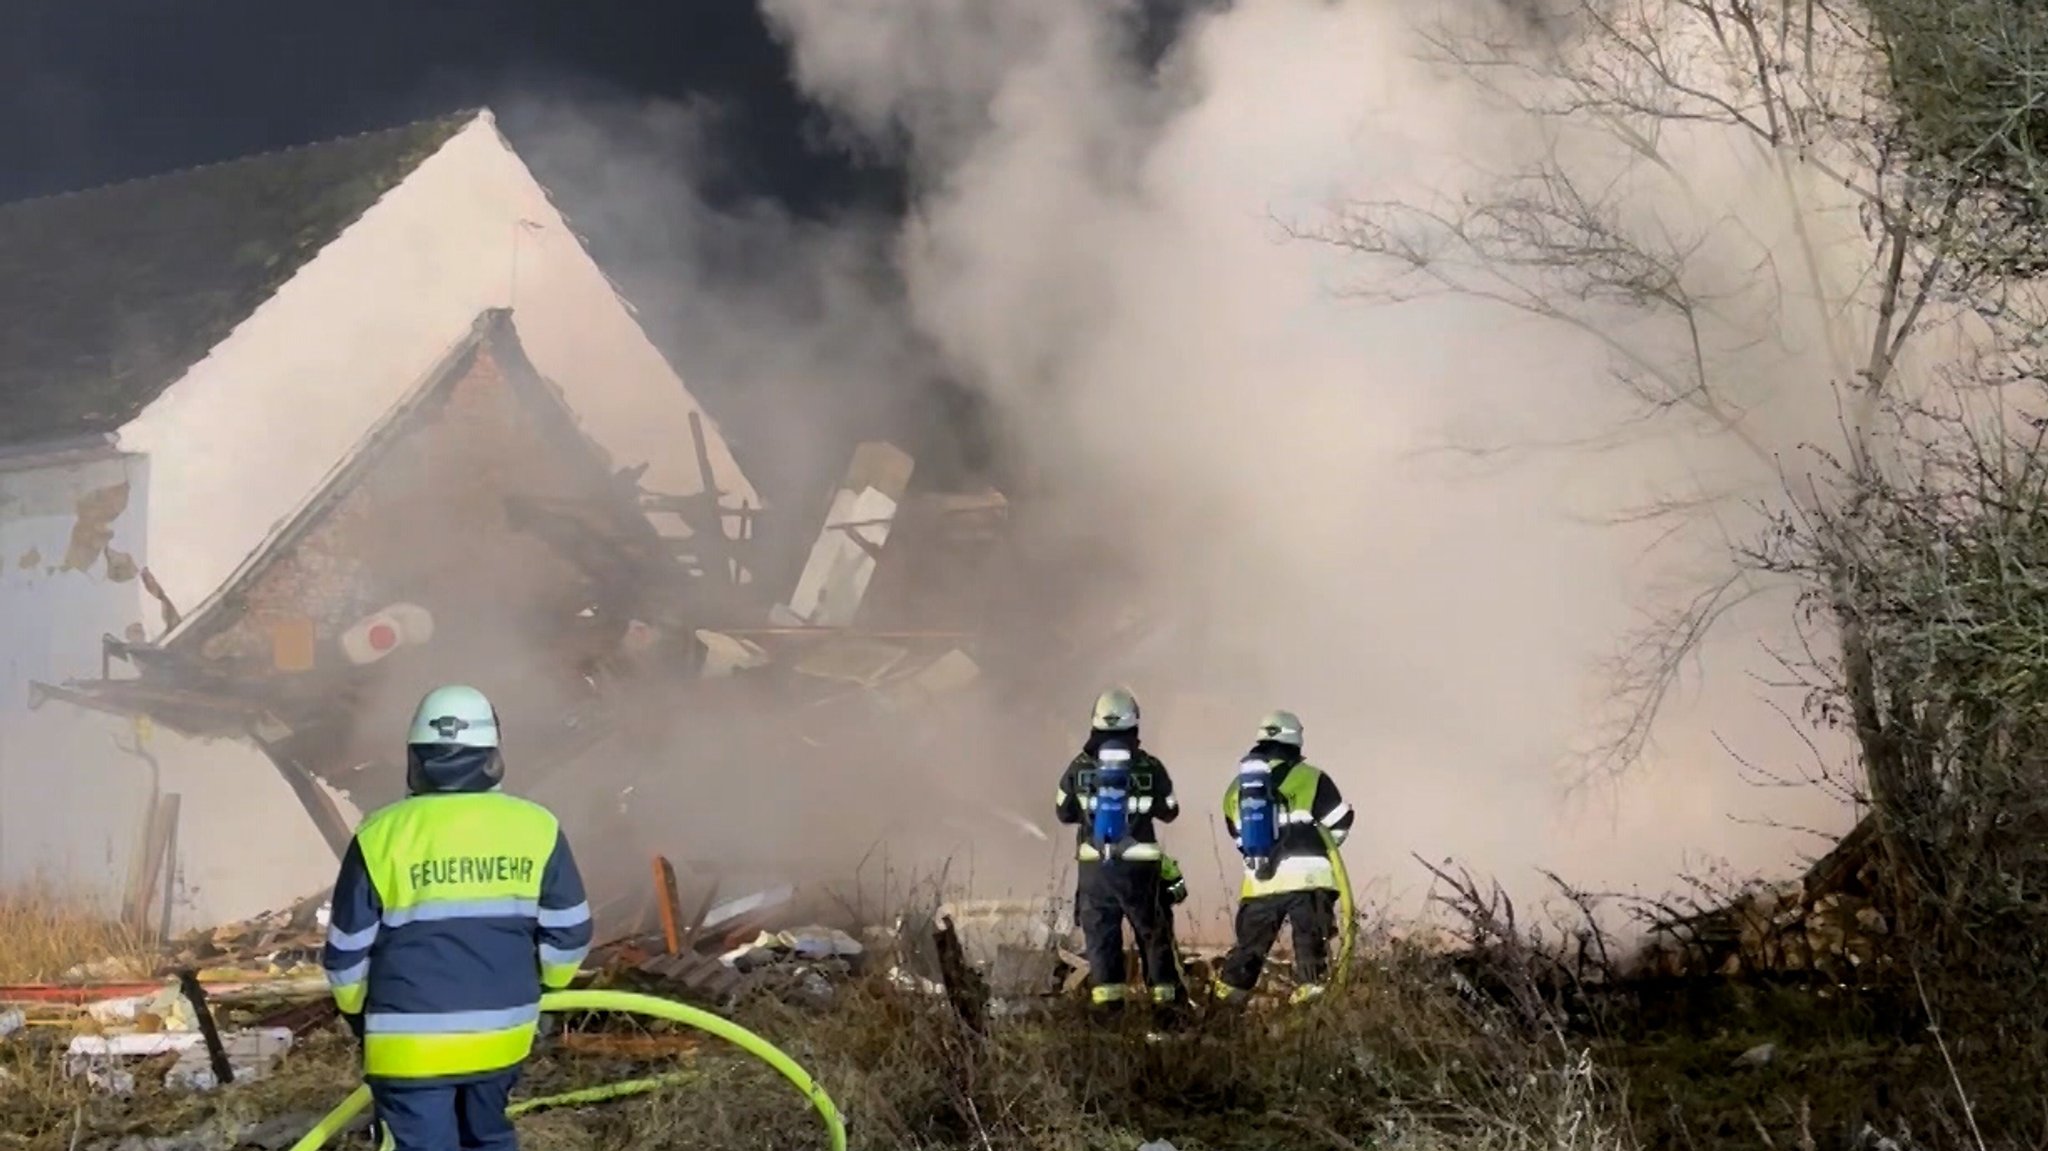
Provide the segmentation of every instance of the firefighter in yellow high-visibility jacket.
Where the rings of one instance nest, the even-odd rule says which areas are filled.
[[[568,987],[591,945],[593,925],[580,874],[556,817],[537,804],[502,793],[498,717],[486,696],[470,687],[449,686],[432,691],[420,702],[409,737],[408,798],[365,817],[345,854],[334,889],[323,962],[338,1008],[362,1043],[363,1068],[386,1144],[398,1151],[514,1151],[518,1143],[505,1107],[535,1038],[542,990]]]
[[[1219,966],[1214,993],[1225,1001],[1246,997],[1255,986],[1282,925],[1290,926],[1299,1001],[1319,997],[1328,977],[1328,942],[1335,933],[1340,886],[1331,852],[1348,837],[1356,814],[1329,776],[1303,758],[1303,724],[1293,712],[1275,711],[1262,720],[1258,740],[1240,765],[1240,773],[1227,788],[1223,803],[1226,830],[1246,858],[1235,925],[1236,942]]]

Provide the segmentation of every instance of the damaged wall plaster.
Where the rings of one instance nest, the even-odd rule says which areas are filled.
[[[87,571],[105,555],[114,537],[113,522],[127,510],[130,497],[130,485],[125,482],[91,490],[80,496],[75,505],[75,516],[62,570],[81,572]]]
[[[94,880],[122,869],[145,793],[133,767],[114,753],[101,732],[82,745],[71,732],[83,721],[75,709],[57,707],[29,712],[29,684],[99,676],[101,635],[123,635],[143,618],[143,598],[131,572],[147,558],[146,524],[150,471],[146,457],[99,449],[0,458],[0,554],[12,561],[0,564],[0,882],[36,874]]]

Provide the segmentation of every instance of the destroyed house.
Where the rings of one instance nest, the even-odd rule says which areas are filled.
[[[400,797],[399,732],[366,721],[404,715],[413,700],[437,682],[478,681],[490,689],[535,760],[550,752],[549,723],[621,647],[623,627],[592,607],[622,602],[605,581],[630,589],[660,583],[660,538],[639,511],[632,487],[612,473],[555,391],[525,357],[508,311],[492,311],[353,452],[345,464],[224,585],[153,644],[107,643],[110,655],[136,665],[141,676],[39,688],[42,695],[144,714],[191,735],[251,737],[292,774],[306,770],[367,807]],[[346,843],[346,826],[305,791],[328,837]]]
[[[191,882],[208,888],[198,919],[244,914],[303,893],[333,860],[304,842],[345,843],[352,815],[401,794],[402,724],[413,699],[434,681],[464,679],[494,692],[529,758],[584,740],[578,701],[622,663],[700,658],[678,613],[712,610],[751,579],[736,551],[759,501],[719,431],[485,111],[0,208],[0,788],[48,787],[50,802],[104,810],[109,853],[136,861],[168,854],[161,801],[182,791],[183,842],[225,833],[241,853],[286,843],[299,861],[269,882],[228,860],[183,860]],[[97,843],[56,840],[22,804],[0,807],[0,869],[105,871]]]

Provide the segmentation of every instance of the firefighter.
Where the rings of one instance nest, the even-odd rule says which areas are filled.
[[[1060,779],[1056,795],[1056,815],[1061,823],[1077,825],[1076,916],[1083,933],[1090,970],[1092,1003],[1115,1006],[1128,998],[1122,924],[1129,922],[1141,957],[1145,983],[1155,1004],[1175,1004],[1183,995],[1171,924],[1172,908],[1154,825],[1176,819],[1180,809],[1165,765],[1139,745],[1139,705],[1128,689],[1118,688],[1104,692],[1096,702],[1089,736]]]
[[[1293,997],[1297,1003],[1321,995],[1328,977],[1328,944],[1336,929],[1335,912],[1340,887],[1331,855],[1348,835],[1356,815],[1331,778],[1303,758],[1303,725],[1294,712],[1274,711],[1262,720],[1257,741],[1240,765],[1240,773],[1227,788],[1222,805],[1227,830],[1246,858],[1233,946],[1219,966],[1215,992],[1225,1002],[1245,998],[1255,986],[1283,923],[1290,926],[1298,988]]]
[[[363,819],[343,858],[333,893],[323,963],[337,1006],[361,1044],[363,1068],[386,1146],[399,1151],[513,1151],[518,1143],[505,1106],[536,1036],[542,990],[567,988],[588,952],[594,929],[579,870],[555,816],[539,805],[503,793],[499,721],[491,702],[473,687],[445,686],[428,693],[417,707],[408,738],[407,798]]]

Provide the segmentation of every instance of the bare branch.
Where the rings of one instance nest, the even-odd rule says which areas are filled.
[[[2047,174],[2034,142],[2048,137],[2048,33],[2026,33],[1976,1],[1874,0],[1874,6],[1796,0],[1565,0],[1514,27],[1469,10],[1426,34],[1431,52],[1536,131],[1523,138],[1541,145],[1472,193],[1428,202],[1382,199],[1349,203],[1319,226],[1285,226],[1289,235],[1359,256],[1362,274],[1340,294],[1390,305],[1446,294],[1493,303],[1574,333],[1608,354],[1613,382],[1635,410],[1616,426],[1552,438],[1544,448],[1598,450],[1679,427],[1736,443],[1767,474],[1777,474],[1782,449],[1759,424],[1760,387],[1824,389],[1839,409],[1846,466],[1830,485],[1787,486],[1798,532],[1859,508],[1884,473],[1917,453],[1891,421],[1932,384],[2027,380],[2044,344],[2041,301],[2005,282],[2014,267],[2048,267],[2048,224],[2007,231],[2013,222],[2048,221],[2048,184],[2018,184],[2012,173]],[[1651,613],[1607,667],[1616,715],[1588,754],[1605,767],[1639,758],[1667,701],[1714,625],[1783,575],[1722,520],[1733,490],[1703,487],[1597,517],[1615,525],[1658,524],[1658,544],[1698,530],[1727,550],[1731,568]],[[1962,316],[1983,336],[1973,371],[1944,376],[1913,358],[1917,335]],[[1829,609],[1802,608],[1802,625],[1832,629],[1845,658],[1806,664],[1857,679],[1871,639],[1835,600],[1854,589],[1824,590]],[[1729,203],[1724,186],[1698,182],[1696,155],[1710,148],[1736,157],[1771,219]],[[1958,56],[2006,85],[1997,101],[1970,105],[1934,62]],[[1879,739],[1889,704],[1852,690],[1862,734]],[[1831,238],[1847,228],[1846,208],[1864,223],[1864,246],[1851,251]],[[1818,371],[1798,346],[1803,332],[1823,339],[1829,358]],[[1501,459],[1507,447],[1468,448],[1468,459]],[[1960,111],[1937,125],[1929,120],[1943,98]]]

